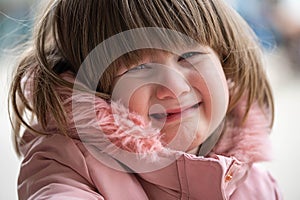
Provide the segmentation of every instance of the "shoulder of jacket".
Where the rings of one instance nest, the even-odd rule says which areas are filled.
[[[43,160],[50,160],[57,163],[61,165],[67,166],[72,169],[78,173],[82,173],[84,171],[88,171],[86,163],[86,150],[82,146],[80,140],[75,139],[59,134],[54,134],[50,135],[42,135],[36,136],[26,143],[21,147],[22,151],[24,157],[22,163],[22,168],[25,164],[27,165],[31,165],[33,166],[43,162]]]
[[[248,199],[252,200],[263,199],[277,200],[282,199],[282,197],[281,192],[278,185],[276,181],[272,176],[269,171],[259,164],[253,164],[250,168],[247,175],[247,178],[242,182],[240,184],[235,191],[232,196],[232,199]]]

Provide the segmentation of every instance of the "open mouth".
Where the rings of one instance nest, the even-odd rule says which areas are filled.
[[[167,121],[174,119],[181,118],[181,116],[187,113],[196,109],[198,109],[201,104],[201,102],[199,102],[195,104],[189,107],[188,107],[181,109],[180,108],[178,109],[169,110],[169,111],[162,113],[153,113],[148,116],[151,118],[160,121],[162,120]]]

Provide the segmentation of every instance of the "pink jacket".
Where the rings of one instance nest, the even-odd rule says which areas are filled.
[[[148,126],[137,116],[129,112],[117,103],[108,104],[101,99],[88,94],[74,94],[72,99],[67,91],[62,91],[62,94],[66,94],[65,103],[67,110],[73,108],[69,115],[70,123],[70,137],[65,136],[57,131],[55,125],[51,120],[47,129],[48,135],[39,136],[26,131],[23,137],[24,143],[20,146],[24,159],[21,166],[18,182],[18,192],[20,200],[25,199],[83,199],[142,200],[147,199],[156,200],[175,200],[179,199],[208,200],[230,199],[245,200],[270,200],[281,199],[280,193],[277,184],[268,172],[261,169],[254,163],[269,160],[269,143],[268,136],[269,132],[268,121],[257,105],[254,105],[245,124],[244,128],[235,128],[235,122],[230,122],[226,131],[208,157],[202,157],[167,149],[159,143],[159,133]],[[163,161],[164,159],[173,161],[168,164],[155,170],[146,170],[139,173],[130,173],[120,169],[129,168],[134,171],[138,171],[134,161],[143,163],[140,169],[145,169],[149,166],[155,166]],[[126,152],[134,152],[136,156],[132,159],[126,156]],[[235,110],[237,116],[242,110]],[[238,107],[243,110],[243,103]]]

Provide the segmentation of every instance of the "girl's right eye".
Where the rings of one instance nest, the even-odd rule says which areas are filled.
[[[147,64],[141,64],[139,65],[128,69],[125,73],[130,73],[137,72],[143,70],[149,69],[152,67],[145,65]]]
[[[117,78],[123,76],[121,75],[130,74],[135,74],[135,73],[144,71],[151,68],[151,67],[146,64],[142,64],[132,67],[121,67],[114,78]]]

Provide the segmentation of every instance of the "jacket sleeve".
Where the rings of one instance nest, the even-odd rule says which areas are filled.
[[[275,180],[267,170],[263,169],[262,168],[255,165],[253,165],[250,170],[245,181],[238,186],[236,190],[230,198],[230,200],[246,199],[249,200],[282,200],[283,198],[280,190],[276,181]]]
[[[84,157],[72,139],[63,138],[63,136],[54,136],[46,137],[42,136],[27,145],[27,149],[21,167],[18,182],[18,195],[20,200],[41,199],[64,199],[73,200],[77,199],[94,200],[100,200],[104,199],[93,185],[93,183],[90,177],[85,161]]]

